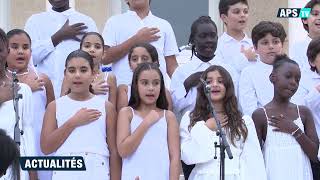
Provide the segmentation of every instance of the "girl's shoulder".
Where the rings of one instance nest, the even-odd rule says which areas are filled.
[[[126,116],[127,116],[132,118],[134,113],[134,111],[132,107],[128,106],[121,108],[119,112],[119,116],[120,114]]]

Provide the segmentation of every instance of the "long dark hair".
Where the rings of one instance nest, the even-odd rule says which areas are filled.
[[[241,135],[245,141],[248,133],[247,128],[242,118],[242,113],[238,108],[238,104],[237,99],[235,95],[234,85],[231,77],[227,70],[220,66],[213,65],[206,69],[203,73],[201,77],[205,81],[209,72],[218,71],[223,78],[223,83],[226,89],[226,93],[223,102],[225,108],[225,112],[228,118],[228,123],[226,126],[226,131],[230,138],[232,144],[235,145],[235,141],[241,139]],[[210,111],[208,107],[209,103],[207,98],[203,90],[205,86],[200,82],[197,87],[197,95],[195,107],[190,114],[190,120],[189,131],[196,123],[196,122],[204,120],[205,122],[209,117]]]
[[[19,160],[20,154],[19,149],[16,143],[8,136],[4,130],[0,129],[0,145],[1,143],[0,150],[0,175],[3,174],[5,174],[10,165],[11,165],[12,174],[9,176],[19,180],[20,178],[20,169]]]
[[[159,66],[160,66],[159,62],[158,53],[155,47],[152,45],[148,43],[140,43],[135,45],[129,50],[128,57],[129,62],[130,62],[132,54],[135,48],[140,47],[145,48],[145,49],[149,54],[153,63],[157,63],[158,65]]]
[[[104,50],[104,40],[101,34],[97,32],[87,32],[82,38],[80,44],[80,49],[82,49],[82,46],[85,38],[90,35],[96,35],[101,41],[102,47]]]
[[[130,99],[128,103],[128,106],[130,106],[134,109],[137,109],[139,106],[141,102],[139,95],[138,88],[138,79],[140,75],[143,71],[152,70],[153,70],[157,71],[160,77],[160,82],[161,80],[160,87],[160,93],[158,98],[156,102],[156,106],[161,109],[168,109],[168,101],[167,103],[165,88],[163,76],[157,64],[153,63],[142,63],[138,65],[133,74],[131,90],[131,94]]]

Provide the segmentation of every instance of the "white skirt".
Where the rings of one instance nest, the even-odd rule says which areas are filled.
[[[63,154],[63,156],[82,156],[84,159],[86,170],[84,171],[53,171],[52,178],[52,180],[71,180],[69,179],[76,180],[108,180],[110,179],[109,168],[109,157],[108,157],[93,153],[70,153],[68,154]]]

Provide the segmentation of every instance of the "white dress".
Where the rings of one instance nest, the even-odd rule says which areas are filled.
[[[272,126],[268,125],[266,138],[263,149],[264,156],[267,175],[269,180],[283,180],[287,179],[294,180],[312,180],[313,178],[309,159],[302,149],[300,145],[292,135],[286,133],[278,132],[274,132]],[[294,120],[294,122],[304,133],[304,126],[300,117],[300,113],[297,105],[298,119]],[[263,109],[268,120],[268,116],[265,108]]]
[[[181,121],[180,127],[181,149],[181,159],[187,164],[196,164],[190,175],[189,180],[219,180],[220,172],[219,173],[220,163],[220,159],[219,149],[217,148],[215,153],[215,142],[219,143],[219,138],[216,134],[216,132],[211,130],[205,125],[205,121],[199,121],[189,130],[190,119],[189,117],[190,111],[186,112]],[[236,147],[232,145],[230,140],[227,138],[234,158],[230,160],[226,153],[225,164],[225,180],[267,180],[266,175],[263,157],[253,121],[249,116],[242,116],[248,129],[248,135],[246,141],[236,141],[235,143]],[[217,159],[214,158],[216,153]]]
[[[169,168],[170,164],[168,148],[167,138],[167,122],[165,112],[165,110],[163,117],[150,127],[144,136],[140,144],[134,153],[127,157],[123,159],[122,168],[122,180],[134,180],[138,175],[140,178],[140,180],[169,180]],[[131,134],[136,130],[143,120],[140,116],[136,114],[132,108],[133,117],[130,124],[131,130]]]
[[[20,119],[19,124],[20,130],[24,131],[22,136],[21,134],[20,156],[34,156],[35,154],[34,132],[33,127],[34,125],[32,97],[32,93],[30,88],[27,84],[19,83],[20,88],[18,92],[20,95],[21,93],[23,97],[19,101],[19,113]],[[1,115],[0,124],[0,128],[5,130],[8,135],[13,139],[14,137],[14,128],[16,120],[15,117],[15,113],[12,99],[1,104],[0,109],[0,117]],[[27,171],[22,171],[21,169],[20,174],[21,180],[29,180],[29,175]],[[9,167],[6,175],[0,178],[0,180],[11,180],[10,175],[11,172]]]
[[[56,150],[55,156],[83,156],[86,168],[86,171],[53,171],[52,180],[109,180],[109,153],[108,146],[106,140],[106,121],[105,100],[97,96],[95,96],[85,101],[78,101],[74,100],[67,96],[62,96],[56,100],[56,118],[58,127],[61,127],[67,121],[77,112],[82,108],[96,109],[100,111],[102,114],[99,119],[92,122],[88,124],[75,128],[69,136],[61,146]]]
[[[32,92],[32,96],[35,109],[34,107],[34,131],[35,139],[36,155],[39,156],[47,156],[43,154],[40,145],[40,139],[43,121],[44,115],[46,110],[47,98],[46,89],[47,88],[43,87],[43,90],[39,90]],[[41,180],[51,180],[52,172],[53,171],[37,171],[38,175],[38,178]],[[35,70],[36,75],[39,77],[39,76]]]

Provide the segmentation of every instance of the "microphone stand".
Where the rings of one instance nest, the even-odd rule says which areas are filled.
[[[12,83],[13,99],[13,103],[15,114],[15,120],[14,133],[14,140],[20,147],[21,142],[20,137],[20,135],[23,135],[23,131],[20,130],[19,123],[20,119],[19,112],[19,99],[22,99],[22,94],[19,94],[18,91],[18,81],[16,71],[13,71],[12,73],[12,77],[13,85]]]
[[[217,136],[219,136],[219,144],[218,146],[216,142],[215,145],[215,149],[218,148],[220,148],[220,180],[224,180],[225,178],[225,149],[227,153],[229,159],[233,159],[233,157],[232,153],[230,149],[230,146],[227,140],[226,139],[226,135],[223,129],[222,128],[220,121],[217,118],[216,113],[214,109],[214,106],[211,100],[211,91],[209,85],[202,79],[199,80],[204,84],[204,91],[209,103],[209,107],[211,115],[215,120],[217,127]]]

